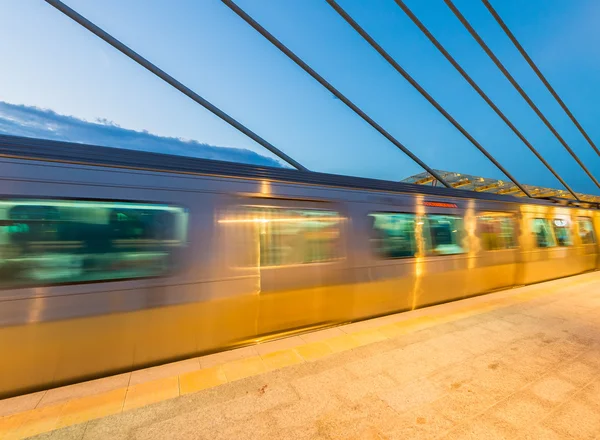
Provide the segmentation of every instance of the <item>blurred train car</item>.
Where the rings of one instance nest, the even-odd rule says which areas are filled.
[[[0,136],[0,177],[3,183],[0,204],[0,395],[4,397],[253,343],[308,330],[415,308],[597,269],[599,212],[589,206],[562,206],[554,202],[289,170],[268,168],[115,149]]]

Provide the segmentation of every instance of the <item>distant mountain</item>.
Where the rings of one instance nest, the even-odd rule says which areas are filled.
[[[211,159],[273,167],[283,167],[287,165],[273,159],[243,148],[221,147],[209,145],[192,140],[158,136],[145,131],[141,132],[123,128],[107,120],[101,120],[96,123],[90,122],[71,116],[60,115],[53,111],[30,106],[11,104],[0,100],[0,134],[46,139],[113,147],[150,152],[164,153],[190,157]]]

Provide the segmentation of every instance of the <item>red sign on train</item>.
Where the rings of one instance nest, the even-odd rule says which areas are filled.
[[[448,208],[458,208],[457,204],[452,203],[442,202],[432,202],[426,201],[422,203],[424,204],[422,205],[431,207]]]

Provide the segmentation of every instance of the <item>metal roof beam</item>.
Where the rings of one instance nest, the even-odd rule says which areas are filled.
[[[570,154],[595,184],[600,188],[600,183],[587,168],[554,127],[535,104],[523,89],[500,61],[458,9],[451,0],[443,0],[446,4],[467,30],[494,63],[542,121],[561,144]]]
[[[447,181],[427,165],[381,126],[314,70],[250,16],[241,8],[231,0],[220,0],[237,15],[289,58],[324,87],[387,139],[416,163],[433,176],[445,186],[451,189],[451,185]]]
[[[278,157],[299,170],[308,171],[308,169],[239,122],[187,87],[121,42],[93,23],[69,7],[59,0],[44,0],[50,5],[89,31],[97,36],[132,60],[152,73],[230,125],[247,136]]]
[[[527,195],[530,196],[528,192],[489,152],[455,119],[405,70],[357,23],[335,0],[326,0],[329,5],[366,41],[402,76],[457,129],[506,176]]]
[[[523,57],[562,108],[590,145],[598,155],[600,155],[600,151],[587,133],[548,81],[534,62],[496,11],[488,0],[482,0],[482,1],[488,10]]]
[[[577,201],[578,197],[572,189],[551,166],[526,138],[495,104],[481,88],[467,73],[445,48],[433,35],[428,29],[416,16],[402,0],[395,0],[396,3],[438,50],[462,76],[468,83],[494,111],[514,133],[572,195]]]

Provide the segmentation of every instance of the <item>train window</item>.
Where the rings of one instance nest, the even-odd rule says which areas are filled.
[[[42,285],[104,281],[165,275],[174,267],[176,251],[187,243],[187,214],[184,209],[176,207],[133,203],[47,200],[13,200],[0,202],[0,271],[1,275],[0,287],[7,288],[25,287],[29,285]]]
[[[249,214],[258,228],[261,266],[281,266],[325,262],[339,258],[341,219],[337,212],[312,209],[253,208]]]
[[[517,246],[515,236],[514,225],[514,221],[512,217],[485,214],[478,218],[482,248],[487,251],[507,249],[515,248]]]
[[[414,257],[417,250],[415,239],[415,228],[416,218],[414,214],[389,213],[373,213],[368,215],[371,221],[371,242],[376,254],[382,258],[393,258]]]
[[[537,247],[552,247],[556,246],[555,240],[550,223],[549,219],[539,218],[535,218],[532,223],[532,227],[533,233],[536,239]]]
[[[555,218],[553,221],[553,226],[556,239],[558,246],[570,246],[573,244],[572,241],[570,229],[570,223],[568,220],[561,218]]]
[[[583,244],[595,244],[596,242],[593,224],[590,218],[586,217],[578,217],[577,219],[578,229],[579,235]]]
[[[447,255],[463,253],[465,252],[462,242],[464,236],[463,217],[447,215],[427,215],[425,219],[425,239],[428,252],[434,255]]]

